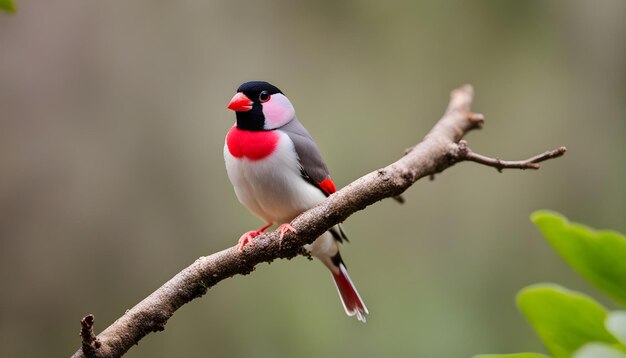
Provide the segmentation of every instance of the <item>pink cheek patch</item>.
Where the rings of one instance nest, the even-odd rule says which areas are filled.
[[[231,155],[237,158],[247,158],[251,160],[258,160],[266,157],[273,153],[276,148],[280,138],[279,134],[273,131],[250,131],[242,130],[234,126],[228,133],[226,139],[226,144]]]
[[[286,124],[294,117],[295,113],[293,107],[289,101],[284,95],[278,94],[274,94],[268,102],[263,103],[263,112],[265,119],[265,129],[273,129],[278,128]]]

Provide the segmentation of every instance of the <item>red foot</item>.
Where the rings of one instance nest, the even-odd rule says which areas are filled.
[[[245,245],[249,243],[252,245],[253,243],[253,238],[262,234],[266,229],[272,225],[271,223],[257,230],[249,231],[243,234],[240,238],[238,242],[238,252],[242,252]]]
[[[253,238],[261,234],[263,232],[257,231],[248,231],[241,236],[238,242],[238,252],[242,252],[245,245],[249,243],[252,244],[252,242]]]
[[[278,229],[277,230],[281,232],[279,240],[282,241],[285,234],[290,233],[288,232],[296,233],[296,231],[290,224],[286,223],[281,225],[280,225]]]

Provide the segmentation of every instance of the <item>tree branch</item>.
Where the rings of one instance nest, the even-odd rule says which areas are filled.
[[[80,348],[72,357],[118,357],[122,355],[149,333],[163,330],[168,320],[178,308],[190,301],[205,294],[207,290],[223,280],[238,274],[245,275],[251,273],[257,264],[281,258],[292,258],[300,253],[303,245],[312,242],[331,227],[343,221],[351,215],[382,199],[398,196],[423,176],[432,176],[461,161],[473,161],[498,168],[534,168],[535,163],[564,154],[565,148],[556,149],[559,154],[543,154],[521,162],[507,162],[481,156],[470,151],[465,144],[459,142],[467,132],[482,127],[484,120],[482,115],[471,112],[470,106],[473,100],[473,89],[469,84],[452,91],[448,107],[443,116],[421,142],[409,150],[402,158],[391,164],[361,177],[329,197],[319,205],[301,214],[290,223],[298,232],[287,234],[280,245],[278,232],[272,232],[256,237],[253,245],[247,245],[240,254],[235,246],[205,257],[201,257],[127,312],[96,337],[99,347],[89,344],[87,349]]]

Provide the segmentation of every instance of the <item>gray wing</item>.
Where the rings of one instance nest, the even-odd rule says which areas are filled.
[[[308,132],[296,117],[287,124],[278,129],[287,134],[294,144],[301,168],[302,177],[307,181],[319,189],[327,196],[335,192],[335,186],[330,177],[329,171],[316,144]],[[337,242],[349,241],[340,224],[328,230]]]
[[[328,195],[320,186],[323,181],[330,178],[330,173],[317,146],[308,132],[296,117],[279,129],[287,134],[294,144],[299,160],[303,177],[312,184],[317,187]]]

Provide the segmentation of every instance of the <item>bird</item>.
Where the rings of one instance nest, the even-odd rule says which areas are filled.
[[[244,233],[238,241],[238,247],[240,254],[246,245],[253,245],[253,239],[275,224],[279,224],[280,241],[286,233],[296,231],[289,223],[301,213],[319,204],[337,190],[318,147],[309,133],[297,118],[292,103],[279,88],[265,81],[251,81],[241,84],[226,108],[235,112],[236,122],[225,137],[224,154],[227,173],[239,201],[252,213],[266,223],[261,228]],[[368,311],[349,275],[340,253],[338,244],[349,240],[340,224],[331,228],[312,243],[303,247],[313,256],[317,258],[330,270],[347,316],[355,316],[360,321],[365,322]]]

